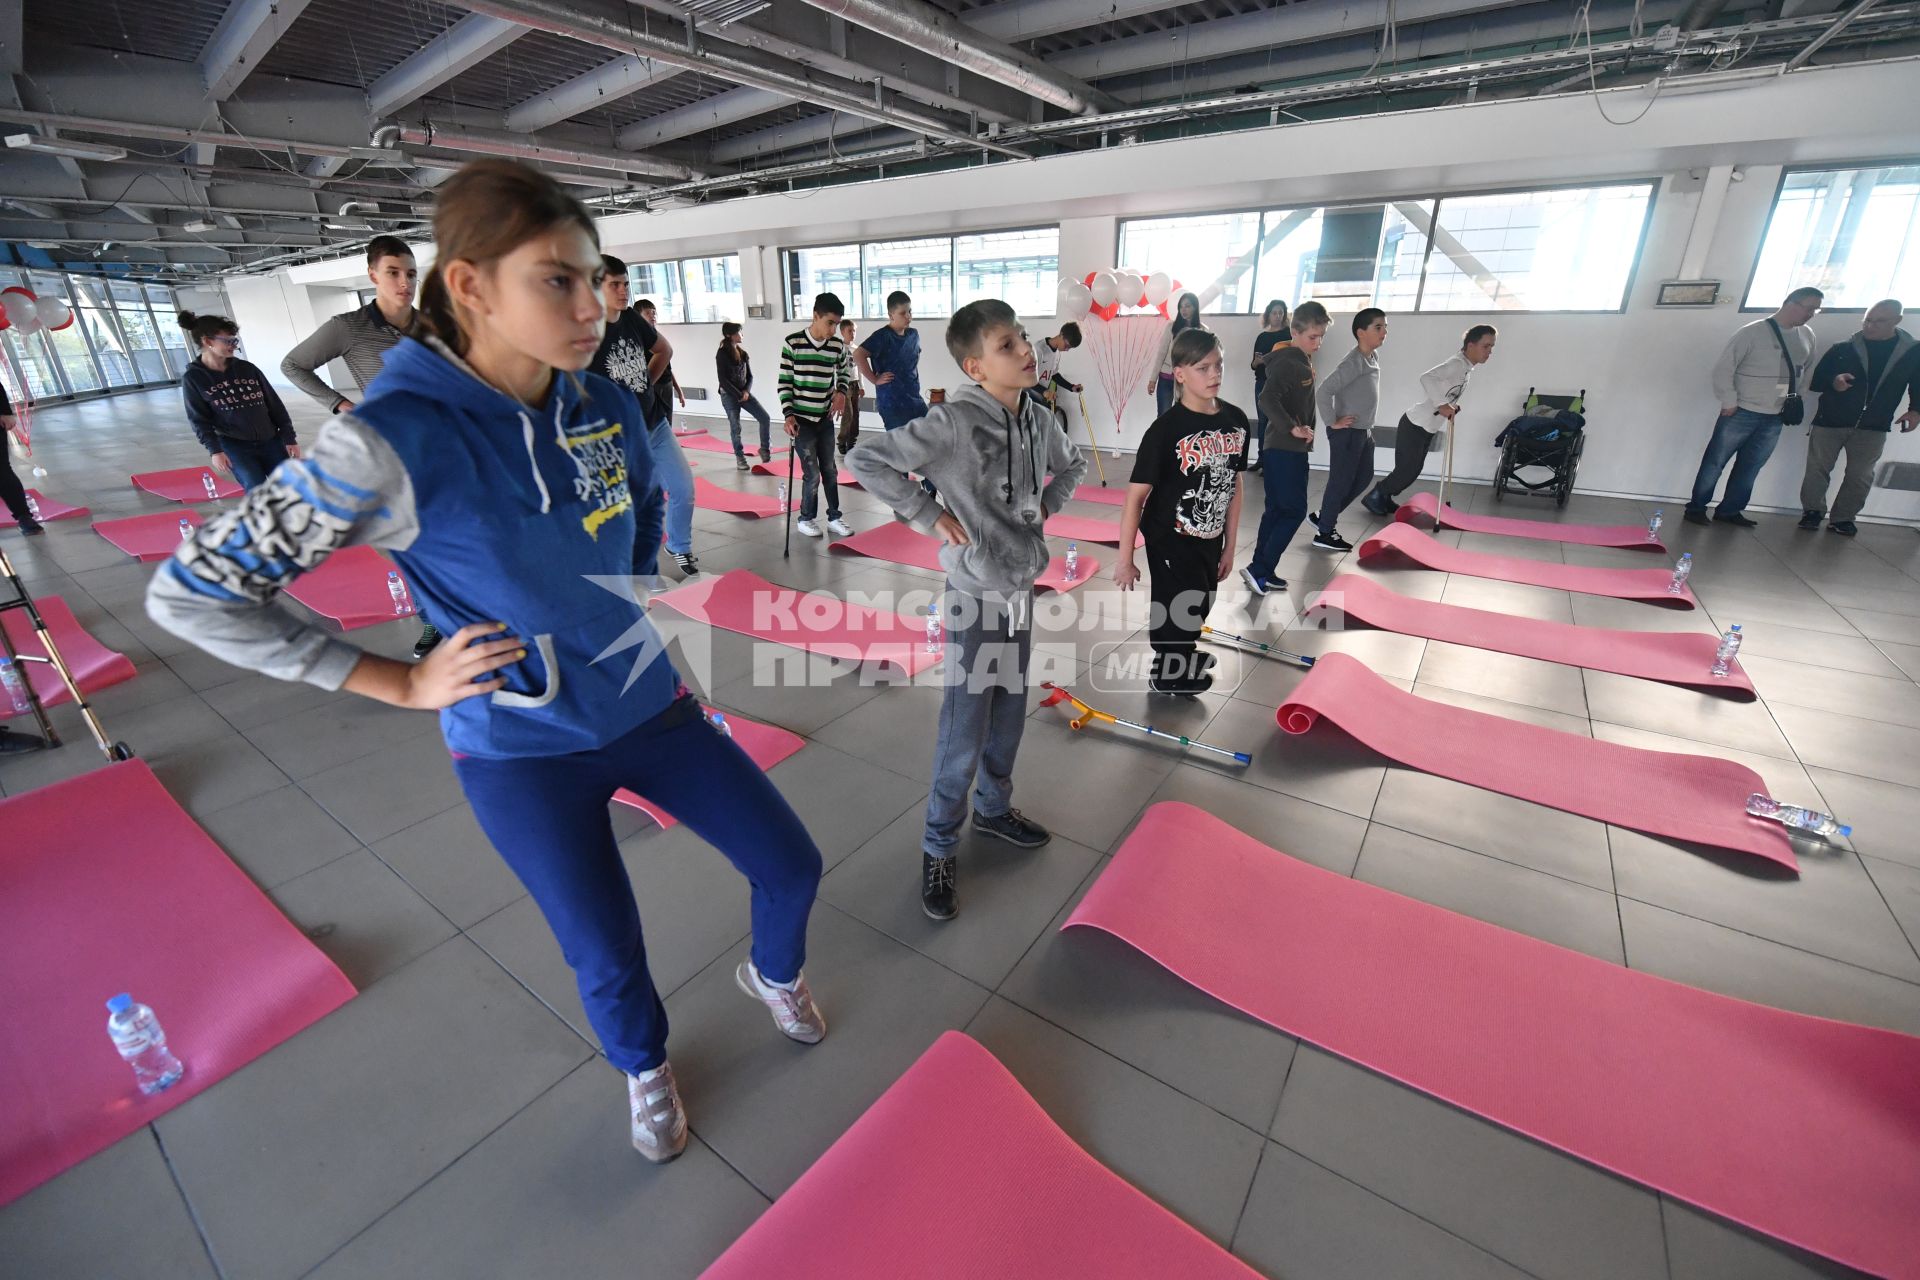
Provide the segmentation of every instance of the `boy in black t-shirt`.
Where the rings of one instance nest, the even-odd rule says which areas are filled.
[[[1212,681],[1197,647],[1201,626],[1213,606],[1217,585],[1231,572],[1241,505],[1240,474],[1246,467],[1250,431],[1245,413],[1218,398],[1224,363],[1216,334],[1193,327],[1176,336],[1170,351],[1178,397],[1174,405],[1150,426],[1139,445],[1122,521],[1121,552],[1114,577],[1123,589],[1131,589],[1140,577],[1132,555],[1136,530],[1144,535],[1151,578],[1150,641],[1154,656],[1149,688],[1158,693],[1196,695],[1210,687]]]

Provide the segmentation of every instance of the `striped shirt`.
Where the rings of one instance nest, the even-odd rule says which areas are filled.
[[[343,359],[362,393],[381,370],[385,356],[405,334],[387,322],[375,302],[356,310],[330,317],[314,334],[291,350],[279,365],[285,379],[332,412],[347,398],[318,376],[316,371],[334,359]]]
[[[804,328],[789,335],[783,343],[778,381],[779,400],[785,415],[803,420],[824,418],[830,410],[832,398],[836,392],[847,392],[853,384],[851,356],[844,340],[835,332],[817,343]]]

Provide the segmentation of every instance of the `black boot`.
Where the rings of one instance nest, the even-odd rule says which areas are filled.
[[[938,857],[923,853],[922,902],[924,914],[937,921],[951,920],[957,915],[956,858],[952,856]]]

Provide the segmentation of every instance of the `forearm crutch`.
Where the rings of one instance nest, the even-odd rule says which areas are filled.
[[[1083,392],[1076,392],[1083,421],[1096,462],[1100,485],[1104,488],[1108,483],[1105,475],[1103,459],[1093,432]]]
[[[1051,706],[1063,701],[1070,702],[1078,713],[1069,723],[1070,730],[1081,730],[1091,721],[1098,720],[1140,732],[1151,737],[1176,743],[1184,747],[1208,752],[1229,758],[1241,765],[1251,764],[1251,754],[1226,749],[1137,722],[1125,719],[1089,706],[1066,690],[1050,682],[1043,682],[1043,687],[1053,691],[1040,705]]]
[[[783,558],[790,558],[792,526],[792,512],[794,504],[794,474],[795,458],[799,448],[797,435],[790,435],[789,449],[789,463],[787,477],[786,495],[783,504],[783,520],[785,527],[783,550]]]
[[[1203,624],[1201,628],[1202,637],[1217,637],[1219,641],[1249,648],[1264,655],[1296,663],[1304,667],[1312,667],[1317,659],[1313,656],[1293,653],[1271,644],[1219,630]]]
[[[111,761],[131,760],[135,753],[123,742],[112,742],[97,714],[88,702],[70,668],[63,658],[37,605],[19,578],[4,550],[0,550],[0,572],[13,592],[13,598],[0,601],[0,614],[17,609],[26,611],[44,655],[18,654],[0,625],[0,651],[13,662],[27,689],[31,710],[47,749],[61,746],[61,740],[22,664],[35,663],[50,665],[59,675],[76,707],[80,712],[103,754]]]

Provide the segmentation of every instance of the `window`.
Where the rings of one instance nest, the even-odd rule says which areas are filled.
[[[656,310],[656,319],[661,323],[680,323],[684,316],[684,301],[677,263],[672,261],[629,264],[632,301],[636,306],[643,300],[654,302]]]
[[[1619,310],[1623,307],[1652,202],[1652,182],[1442,198],[1416,198],[1340,206],[1314,206],[1122,221],[1119,240],[1119,264],[1144,274],[1163,270],[1190,292],[1217,292],[1202,309],[1213,314],[1256,314],[1275,297],[1293,305],[1312,298],[1341,313],[1372,305],[1399,312]]]
[[[917,318],[948,318],[961,306],[981,298],[1000,297],[1025,316],[1053,316],[1058,272],[1058,227],[1044,227],[962,235],[783,250],[782,257],[790,320],[810,318],[813,297],[828,290],[840,296],[850,319],[884,320],[886,296],[897,289],[910,293]]]
[[[108,388],[130,387],[140,380],[112,307],[106,279],[74,277],[77,300],[78,324],[84,327],[93,346],[99,370]],[[172,332],[181,338],[184,351],[184,336],[175,325]]]
[[[683,259],[679,264],[684,284],[685,320],[692,323],[711,323],[744,319],[744,303],[738,255]]]
[[[77,318],[59,331],[47,330],[46,338],[62,368],[70,393],[92,392],[101,389],[102,383],[96,370],[87,339]],[[27,286],[41,299],[56,299],[73,304],[68,295],[65,276],[33,272],[29,277]]]
[[[172,381],[167,359],[161,348],[158,329],[148,308],[141,285],[114,280],[109,287],[123,331],[126,336],[138,379],[146,383]]]
[[[1787,171],[1783,177],[1743,307],[1771,310],[1793,289],[1811,285],[1823,289],[1828,309],[1865,309],[1884,298],[1920,298],[1920,163],[1879,168]]]

